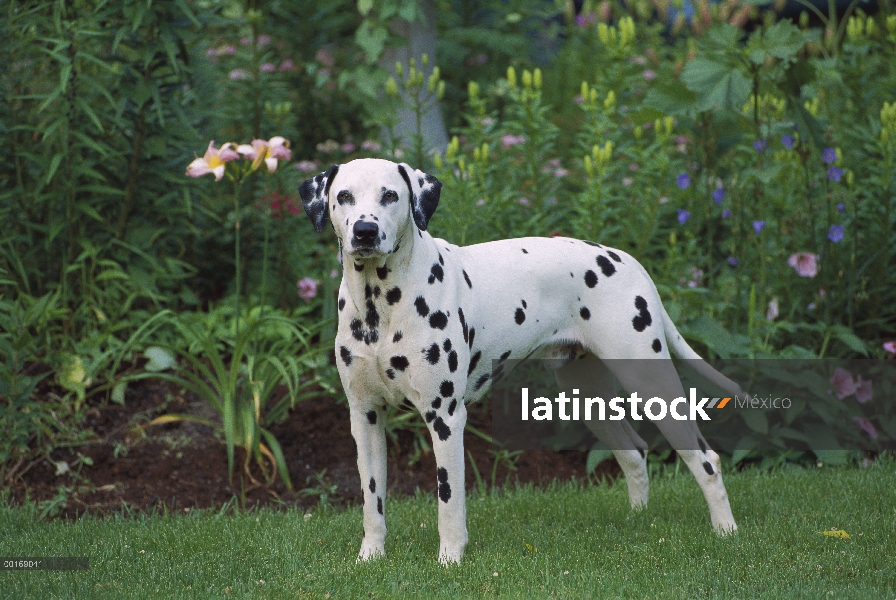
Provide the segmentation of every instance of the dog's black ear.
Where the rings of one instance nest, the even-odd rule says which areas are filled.
[[[429,220],[435,212],[440,197],[441,183],[438,179],[419,170],[415,170],[406,163],[398,164],[399,172],[407,184],[410,194],[412,213],[415,223],[419,229],[426,231]]]
[[[327,196],[332,183],[339,169],[339,165],[334,164],[326,171],[304,182],[298,189],[303,206],[315,229],[319,234],[323,230],[327,212]]]

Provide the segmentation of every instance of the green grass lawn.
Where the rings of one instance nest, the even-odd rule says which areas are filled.
[[[325,597],[336,598],[389,597],[462,598],[501,595],[512,598],[597,597],[666,598],[724,597],[737,598],[896,598],[896,462],[889,457],[864,468],[788,468],[771,472],[746,471],[725,476],[739,533],[722,539],[711,532],[706,505],[693,478],[687,473],[653,478],[649,509],[639,513],[630,512],[624,483],[590,486],[563,484],[544,490],[522,489],[482,498],[471,492],[468,504],[469,545],[462,565],[445,569],[436,562],[438,542],[434,494],[388,503],[388,557],[368,564],[354,563],[362,533],[359,509],[326,514],[264,511],[224,515],[206,511],[180,515],[105,519],[87,518],[75,523],[38,522],[36,507],[0,507],[0,556],[90,556],[88,572],[0,571],[0,598],[92,598]],[[833,528],[845,530],[852,537],[843,539],[818,533]]]

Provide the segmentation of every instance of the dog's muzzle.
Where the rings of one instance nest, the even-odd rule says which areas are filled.
[[[359,221],[354,224],[352,231],[353,235],[352,240],[352,247],[363,254],[369,252],[375,251],[379,245],[380,237],[380,231],[377,223],[368,221]]]

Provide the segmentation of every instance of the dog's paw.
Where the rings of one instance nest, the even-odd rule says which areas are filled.
[[[736,524],[733,520],[729,522],[715,524],[714,527],[715,532],[720,536],[727,536],[735,533],[738,529]]]
[[[463,546],[455,548],[444,545],[440,548],[439,557],[440,565],[447,566],[454,564],[459,564],[463,556],[464,552]]]
[[[366,562],[372,559],[385,557],[385,553],[384,544],[381,542],[378,543],[370,542],[365,539],[362,543],[356,562]]]

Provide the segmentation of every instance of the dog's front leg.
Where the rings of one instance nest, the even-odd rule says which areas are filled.
[[[437,469],[436,475],[438,500],[438,524],[440,539],[439,562],[444,565],[461,562],[468,539],[466,524],[463,434],[466,420],[466,410],[462,400],[446,400],[439,410],[430,410],[425,415],[432,437]]]
[[[365,561],[377,556],[385,556],[386,523],[384,518],[386,487],[387,465],[386,443],[384,422],[385,412],[381,407],[363,406],[350,402],[351,429],[358,450],[358,467],[361,480],[363,504],[363,520],[364,536],[358,558]]]

